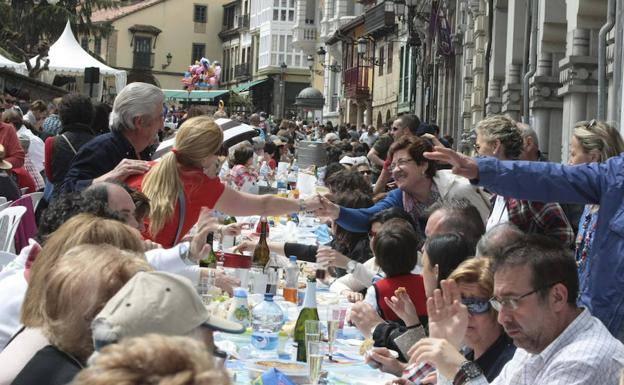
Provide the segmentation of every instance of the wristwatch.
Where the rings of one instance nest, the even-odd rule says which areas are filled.
[[[459,370],[455,376],[453,381],[453,385],[463,385],[467,383],[471,380],[477,378],[483,374],[481,370],[477,364],[469,360],[465,360],[460,366]]]
[[[357,263],[355,260],[349,260],[349,261],[346,266],[346,272],[350,274],[352,274],[357,266],[358,261]]]

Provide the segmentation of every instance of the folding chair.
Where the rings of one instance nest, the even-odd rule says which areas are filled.
[[[22,217],[27,211],[26,207],[22,206],[13,206],[0,211],[0,251],[13,252],[16,232]],[[1,230],[6,229],[6,232]]]

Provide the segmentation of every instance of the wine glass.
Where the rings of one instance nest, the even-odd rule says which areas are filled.
[[[340,306],[330,306],[327,311],[327,326],[328,348],[328,354],[330,362],[332,361],[333,347],[336,337],[337,332],[340,328],[341,309]]]
[[[309,375],[310,385],[318,385],[321,374],[323,358],[323,355],[321,347],[321,342],[313,341],[307,342],[307,344]]]
[[[316,320],[306,320],[304,324],[305,332],[305,338],[304,342],[307,349],[307,347],[309,342],[321,342],[321,325],[320,321]],[[309,355],[309,351],[306,351],[306,360]]]

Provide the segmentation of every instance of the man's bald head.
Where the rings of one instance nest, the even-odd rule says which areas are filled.
[[[124,221],[128,225],[139,230],[140,226],[135,217],[135,211],[136,207],[131,196],[125,188],[117,184],[106,182],[101,182],[93,184],[83,192],[85,197],[102,201],[107,202],[108,208],[112,211],[117,213]]]

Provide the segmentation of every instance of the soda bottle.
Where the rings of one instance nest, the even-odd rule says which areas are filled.
[[[285,286],[283,290],[283,295],[286,301],[293,302],[291,303],[297,304],[298,300],[297,296],[298,294],[298,284],[299,268],[297,262],[296,256],[290,256],[288,265],[285,272],[286,277],[285,280]]]

